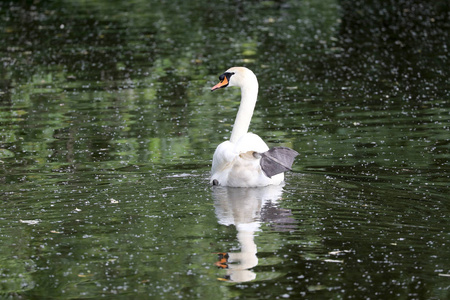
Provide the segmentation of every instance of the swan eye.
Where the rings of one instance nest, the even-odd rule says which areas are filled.
[[[226,79],[230,80],[231,76],[235,74],[234,72],[227,72],[223,74],[228,78]]]
[[[231,76],[235,74],[234,72],[226,72],[221,75],[219,77],[220,82],[222,82],[226,77],[227,81],[229,81]]]
[[[230,79],[230,77],[234,74],[236,74],[233,72],[226,72],[219,76],[219,79],[221,81],[212,88],[210,89],[213,91],[220,88],[224,88],[224,87],[228,86]]]

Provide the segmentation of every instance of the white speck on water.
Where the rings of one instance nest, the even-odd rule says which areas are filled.
[[[37,219],[35,220],[19,220],[20,223],[22,223],[30,225],[34,225],[38,224],[41,220]]]

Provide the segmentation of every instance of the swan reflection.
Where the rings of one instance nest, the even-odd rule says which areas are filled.
[[[227,280],[237,282],[243,282],[252,280],[256,278],[256,273],[250,270],[258,264],[257,247],[254,240],[255,232],[259,231],[261,222],[272,221],[276,221],[281,218],[288,223],[292,223],[293,219],[287,218],[286,211],[277,207],[276,204],[281,198],[283,190],[282,186],[272,186],[253,188],[237,188],[217,187],[213,188],[213,194],[215,206],[215,211],[219,224],[227,226],[234,225],[237,230],[237,239],[240,245],[240,252],[223,252],[217,253],[219,259],[216,263],[216,266],[227,270],[226,276],[221,280]]]

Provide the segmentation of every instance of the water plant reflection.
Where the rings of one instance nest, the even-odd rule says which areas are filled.
[[[219,223],[226,226],[235,225],[237,232],[237,238],[240,248],[240,252],[222,252],[218,253],[219,260],[214,264],[220,268],[226,269],[226,275],[219,280],[224,280],[236,282],[244,282],[256,279],[256,273],[251,269],[258,265],[257,248],[255,241],[255,233],[261,230],[260,227],[262,222],[276,221],[281,214],[283,219],[285,214],[274,213],[274,209],[280,211],[276,204],[281,198],[283,191],[283,186],[269,186],[257,188],[242,188],[214,187],[213,192],[215,211]]]

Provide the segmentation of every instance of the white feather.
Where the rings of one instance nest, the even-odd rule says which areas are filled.
[[[257,135],[252,133],[248,133],[248,130],[256,103],[258,91],[258,83],[256,77],[253,72],[246,68],[240,67],[235,67],[225,71],[229,73],[234,73],[230,78],[228,86],[237,86],[241,88],[241,102],[231,135],[230,141],[226,141],[220,144],[216,149],[213,157],[211,183],[216,180],[221,186],[242,187],[252,187],[272,185],[278,185],[284,181],[284,173],[275,175],[270,178],[265,175],[261,169],[260,162],[260,156],[252,154],[255,152],[259,153],[268,152],[269,148],[263,140]]]

